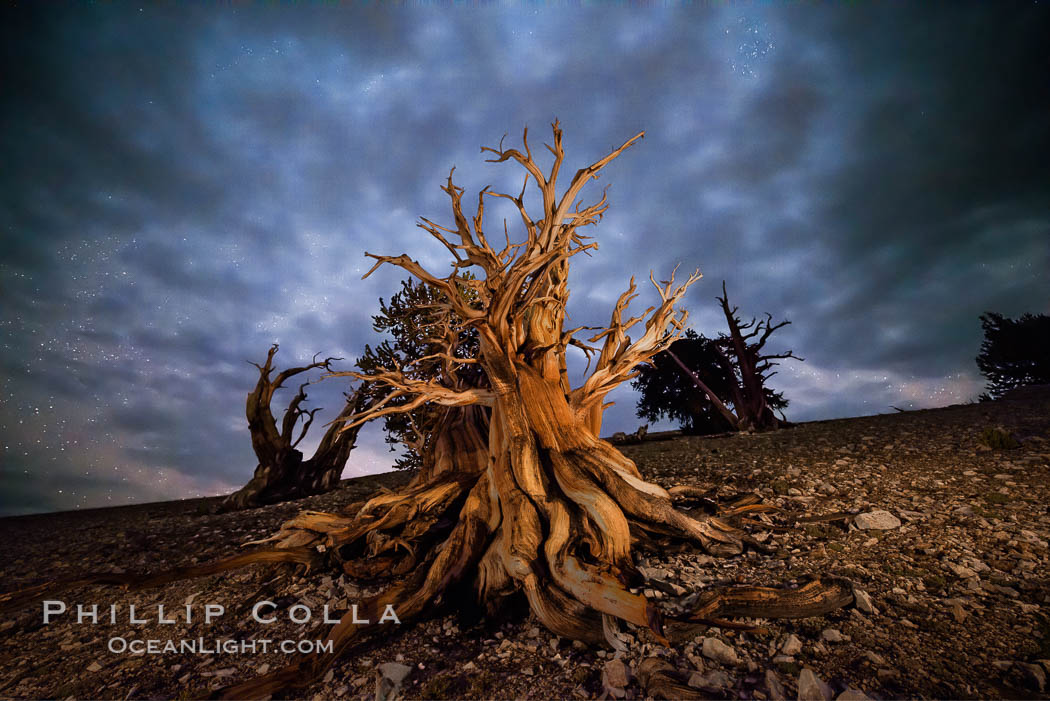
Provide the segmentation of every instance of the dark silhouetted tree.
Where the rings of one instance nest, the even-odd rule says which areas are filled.
[[[348,417],[367,408],[373,400],[365,384],[348,394],[342,411],[328,427],[312,457],[306,460],[297,447],[309,430],[320,407],[308,410],[302,406],[307,397],[305,390],[310,382],[302,383],[286,408],[279,429],[271,408],[273,396],[291,378],[316,369],[331,371],[332,357],[319,362],[316,357],[308,365],[286,369],[271,378],[274,369],[273,361],[279,346],[275,342],[270,349],[263,365],[252,363],[260,371],[257,384],[247,397],[246,412],[252,445],[258,461],[253,477],[244,487],[227,497],[222,506],[227,509],[240,509],[282,502],[328,491],[338,483],[350,453],[356,442],[358,428],[344,429]]]
[[[730,353],[722,353],[726,367],[732,367],[737,382],[731,384],[729,389],[737,421],[736,429],[761,431],[779,428],[785,422],[775,416],[764,385],[776,372],[771,369],[778,364],[774,360],[791,358],[802,361],[790,351],[778,354],[762,353],[766,343],[772,332],[792,323],[788,321],[772,324],[772,315],[767,313],[764,320],[752,319],[744,324],[736,314],[738,308],[729,305],[725,281],[722,282],[722,297],[717,297],[727,322]]]
[[[1027,313],[1015,320],[989,311],[980,317],[985,336],[976,360],[978,367],[987,380],[987,391],[990,398],[999,398],[1006,392],[1017,387],[1050,383],[1050,317],[1044,314],[1036,315]]]
[[[654,356],[650,364],[639,367],[639,375],[631,385],[640,392],[637,408],[637,415],[653,422],[665,417],[678,422],[684,433],[695,435],[719,433],[736,430],[737,419],[733,411],[733,397],[732,386],[739,383],[729,346],[730,340],[724,335],[717,339],[710,339],[690,329],[667,350]],[[765,387],[767,405],[773,410],[781,411],[789,405],[782,393],[774,391]],[[712,401],[710,391],[720,402]]]

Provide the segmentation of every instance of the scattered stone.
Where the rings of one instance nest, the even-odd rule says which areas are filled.
[[[209,677],[228,677],[232,676],[236,673],[237,669],[231,667],[202,673],[202,676]]]
[[[855,524],[858,529],[865,530],[891,530],[901,527],[901,521],[888,511],[882,510],[875,510],[870,512],[860,514],[855,517]]]
[[[1043,549],[1048,549],[1048,542],[1042,539],[1034,532],[1027,530],[1021,530],[1020,535],[1023,540],[1028,543]]]
[[[964,566],[950,563],[948,568],[957,576],[966,579],[976,577],[977,574],[974,570]]]
[[[783,687],[775,671],[768,669],[765,673],[764,681],[766,690],[768,693],[770,701],[786,701],[786,695]]]
[[[86,671],[91,672],[97,672],[101,670],[102,666],[97,662],[93,662],[86,667]]]
[[[734,666],[739,664],[739,658],[735,649],[719,640],[715,638],[705,638],[702,647],[702,652],[705,657],[724,664]]]
[[[602,684],[604,689],[608,694],[617,698],[622,698],[626,695],[625,688],[629,682],[630,676],[630,671],[626,664],[620,659],[612,659],[605,663],[602,673]]]
[[[828,642],[835,643],[843,642],[849,638],[843,635],[839,630],[832,628],[822,630],[822,639]]]
[[[853,592],[855,600],[855,605],[857,609],[864,613],[874,615],[879,613],[872,603],[870,597],[866,591],[854,587]]]
[[[781,646],[780,649],[781,653],[788,656],[793,656],[799,653],[802,649],[802,642],[796,635],[790,634]]]
[[[1015,599],[1019,597],[1020,593],[1015,589],[1010,587],[991,584],[987,586],[991,590]]]
[[[380,664],[377,669],[378,675],[375,692],[375,701],[391,701],[397,697],[400,691],[402,682],[411,673],[412,668],[406,665],[395,662]]]
[[[848,688],[836,697],[836,701],[871,701],[870,697],[869,697],[861,691],[853,688]]]
[[[873,664],[877,666],[881,666],[885,664],[884,658],[880,655],[872,651],[867,651],[864,656]]]
[[[804,668],[800,674],[798,682],[798,701],[831,701],[832,697],[832,692],[829,686],[816,676],[814,672],[808,668]]]
[[[698,672],[694,672],[689,679],[688,683],[690,687],[701,689],[712,692],[718,692],[729,688],[731,681],[729,677],[724,671],[718,670],[714,670],[704,674]]]

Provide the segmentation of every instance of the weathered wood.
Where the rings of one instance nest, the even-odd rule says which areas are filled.
[[[761,353],[765,343],[773,332],[791,323],[787,321],[774,324],[769,313],[763,321],[753,318],[744,324],[737,315],[737,307],[730,307],[725,281],[722,282],[722,297],[717,297],[728,325],[730,341],[740,379],[739,385],[731,383],[732,401],[736,411],[735,425],[738,430],[763,431],[777,428],[787,423],[777,418],[767,401],[765,381],[771,374],[767,374],[777,359],[797,358],[791,350],[780,354]],[[723,351],[716,345],[723,364],[730,376],[734,376],[731,367],[732,363]]]
[[[674,507],[673,498],[696,497],[695,490],[667,490],[644,479],[634,463],[598,435],[607,393],[634,376],[636,367],[667,348],[684,329],[687,315],[676,307],[700,273],[659,282],[649,275],[660,303],[626,321],[622,315],[637,292],[633,279],[616,304],[609,324],[583,345],[564,329],[569,259],[594,248],[577,229],[597,222],[608,206],[605,196],[586,208],[575,200],[583,186],[642,136],[641,132],[600,160],[576,173],[561,198],[555,186],[563,158],[560,127],[554,122],[551,170],[546,174],[534,163],[525,132],[524,150],[487,149],[497,162],[512,160],[523,166],[543,198],[542,218],[533,220],[518,197],[483,190],[471,220],[461,212],[462,189],[446,181],[455,224],[445,227],[425,219],[419,225],[444,245],[455,261],[446,278],[431,273],[405,255],[370,257],[407,270],[443,296],[445,308],[478,332],[475,356],[458,357],[453,339],[439,355],[448,366],[470,362],[482,371],[468,383],[451,375],[422,380],[401,368],[378,368],[374,373],[340,372],[390,389],[386,397],[344,419],[343,433],[384,415],[409,412],[426,403],[448,407],[415,479],[399,492],[382,493],[344,513],[304,512],[266,541],[270,558],[318,557],[328,569],[372,578],[384,571],[406,575],[363,604],[364,617],[375,621],[389,604],[403,622],[434,609],[443,593],[455,583],[471,586],[487,609],[510,593],[521,593],[540,622],[557,635],[608,645],[617,620],[644,630],[666,645],[665,617],[691,623],[737,616],[790,617],[823,613],[847,603],[846,585],[834,579],[793,590],[733,587],[705,592],[686,613],[662,610],[658,602],[631,590],[647,583],[631,557],[633,546],[666,542],[689,543],[717,556],[766,547],[723,519],[769,509],[752,498],[741,498],[708,514],[690,515]],[[263,677],[234,684],[218,693],[230,698],[257,698],[304,688],[323,674],[349,647],[378,630],[378,625],[356,626],[347,616],[329,632],[333,652],[303,657]],[[494,250],[482,230],[485,197],[505,197],[517,206],[525,231],[525,240]],[[564,360],[569,344],[595,356],[594,369],[579,387],[570,387]],[[652,669],[647,681],[657,693],[682,697],[691,691],[663,669]],[[260,367],[260,405],[270,386],[262,380],[268,366]],[[461,275],[466,267],[481,271],[475,278]],[[445,328],[439,335],[451,339],[458,335]],[[625,332],[639,325],[636,341]]]
[[[639,682],[648,697],[659,699],[703,699],[708,697],[699,690],[689,686],[686,680],[675,669],[670,663],[661,658],[650,657],[643,660],[638,666],[636,673]]]
[[[331,370],[331,362],[337,358],[315,359],[305,366],[286,369],[271,379],[274,370],[273,359],[279,347],[276,343],[271,346],[264,365],[252,363],[260,371],[256,387],[247,396],[246,413],[253,449],[259,461],[252,478],[245,486],[227,497],[223,504],[224,509],[243,509],[295,499],[328,491],[337,485],[360,429],[343,430],[349,417],[363,411],[374,399],[361,388],[346,397],[344,408],[329,427],[311,458],[306,459],[296,447],[306,435],[319,408],[304,410],[301,405],[306,398],[305,389],[309,383],[302,383],[283,414],[280,431],[271,409],[272,397],[290,378],[313,369]],[[304,418],[298,437],[294,436],[296,425]]]
[[[724,588],[707,593],[701,597],[686,620],[697,622],[705,622],[734,617],[769,618],[799,618],[823,615],[854,602],[853,585],[846,580],[834,578],[815,579],[797,589],[778,589],[766,587],[746,587]]]

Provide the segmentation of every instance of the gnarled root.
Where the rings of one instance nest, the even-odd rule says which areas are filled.
[[[773,510],[748,496],[720,505],[693,489],[665,489],[644,481],[632,463],[602,441],[586,438],[562,449],[509,440],[510,449],[469,465],[470,469],[421,475],[400,493],[383,493],[345,513],[303,512],[283,525],[278,534],[257,543],[271,547],[202,565],[180,568],[155,575],[95,575],[45,584],[0,599],[9,606],[20,605],[60,588],[96,584],[116,584],[138,588],[214,573],[259,562],[285,562],[357,575],[395,577],[387,589],[357,605],[357,619],[372,622],[362,626],[349,613],[328,632],[331,652],[305,656],[278,671],[213,692],[227,698],[255,698],[303,688],[314,682],[354,645],[378,632],[385,613],[392,609],[402,624],[433,610],[454,583],[471,587],[480,603],[489,604],[512,592],[523,593],[533,613],[550,631],[568,638],[622,647],[614,629],[621,620],[665,643],[699,624],[748,628],[739,618],[790,618],[821,615],[853,602],[851,583],[831,578],[812,581],[796,589],[736,586],[712,589],[658,603],[640,592],[645,587],[662,588],[657,580],[647,580],[635,565],[630,547],[671,542],[690,543],[713,555],[731,555],[762,544],[732,524],[745,515]],[[649,693],[682,696],[687,688],[672,672],[653,669]],[[674,499],[698,500],[706,513],[687,513],[675,508]]]
[[[700,699],[707,698],[697,689],[689,686],[687,682],[674,668],[669,662],[657,657],[648,657],[639,664],[636,674],[639,682],[648,696],[664,699]]]
[[[463,506],[459,521],[439,552],[409,577],[364,602],[357,616],[374,624],[363,626],[355,622],[356,615],[348,612],[331,630],[326,640],[332,642],[332,652],[310,656],[268,675],[222,689],[217,694],[224,698],[259,698],[281,691],[306,686],[325,672],[361,635],[373,632],[389,606],[393,608],[400,619],[410,620],[419,616],[425,606],[476,566],[490,533],[488,522],[491,514],[491,504],[487,498],[487,479],[482,477],[475,485]]]
[[[815,579],[796,589],[779,589],[764,587],[746,587],[724,588],[701,594],[691,612],[685,619],[694,622],[702,622],[720,625],[731,617],[768,618],[800,618],[824,615],[854,602],[853,586],[849,581],[838,578]]]

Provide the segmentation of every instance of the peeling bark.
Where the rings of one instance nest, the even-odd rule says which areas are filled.
[[[575,200],[584,185],[644,134],[640,133],[601,160],[577,172],[561,198],[555,185],[563,157],[560,128],[555,122],[552,169],[545,175],[533,160],[525,131],[524,150],[487,149],[497,162],[513,160],[524,168],[543,196],[543,219],[532,220],[521,198],[483,190],[471,221],[461,211],[462,190],[447,181],[455,225],[447,228],[424,219],[420,226],[445,245],[455,262],[448,278],[434,275],[406,256],[371,256],[379,262],[404,268],[442,294],[449,311],[478,332],[478,356],[467,359],[446,351],[441,358],[450,367],[470,361],[482,369],[481,379],[468,384],[449,372],[434,380],[416,378],[401,368],[381,368],[369,374],[336,372],[389,388],[388,398],[345,419],[344,432],[389,413],[410,411],[425,403],[447,407],[422,469],[401,492],[381,494],[342,513],[305,512],[284,524],[278,534],[252,545],[268,545],[264,553],[318,553],[325,567],[360,577],[393,576],[390,587],[364,603],[362,616],[373,621],[390,604],[404,622],[431,610],[453,586],[468,589],[488,611],[507,595],[521,595],[542,624],[558,635],[599,644],[613,644],[615,622],[624,621],[652,639],[668,644],[667,624],[732,623],[727,617],[818,615],[847,604],[848,585],[837,580],[815,581],[795,591],[753,587],[711,590],[664,605],[639,593],[647,582],[634,563],[633,550],[646,544],[687,543],[718,557],[764,546],[731,522],[742,514],[770,509],[746,498],[706,514],[689,514],[675,507],[674,499],[696,499],[695,489],[668,490],[644,480],[633,462],[598,436],[606,394],[634,376],[636,366],[667,348],[684,328],[686,313],[675,308],[699,273],[681,282],[650,279],[660,302],[627,321],[621,316],[637,292],[633,279],[615,306],[609,325],[583,344],[564,328],[569,259],[594,248],[576,229],[597,222],[607,207],[606,198],[585,208]],[[333,653],[302,657],[283,669],[221,690],[227,698],[256,698],[301,689],[318,678],[355,643],[379,630],[377,625],[355,625],[349,613],[329,631]],[[494,250],[483,232],[484,197],[503,197],[517,205],[526,240]],[[568,345],[580,346],[595,361],[593,370],[580,387],[569,387],[564,356]],[[458,272],[467,266],[482,271],[476,278],[463,279]],[[634,341],[625,332],[637,326],[640,333]],[[406,398],[395,406],[390,397]]]

